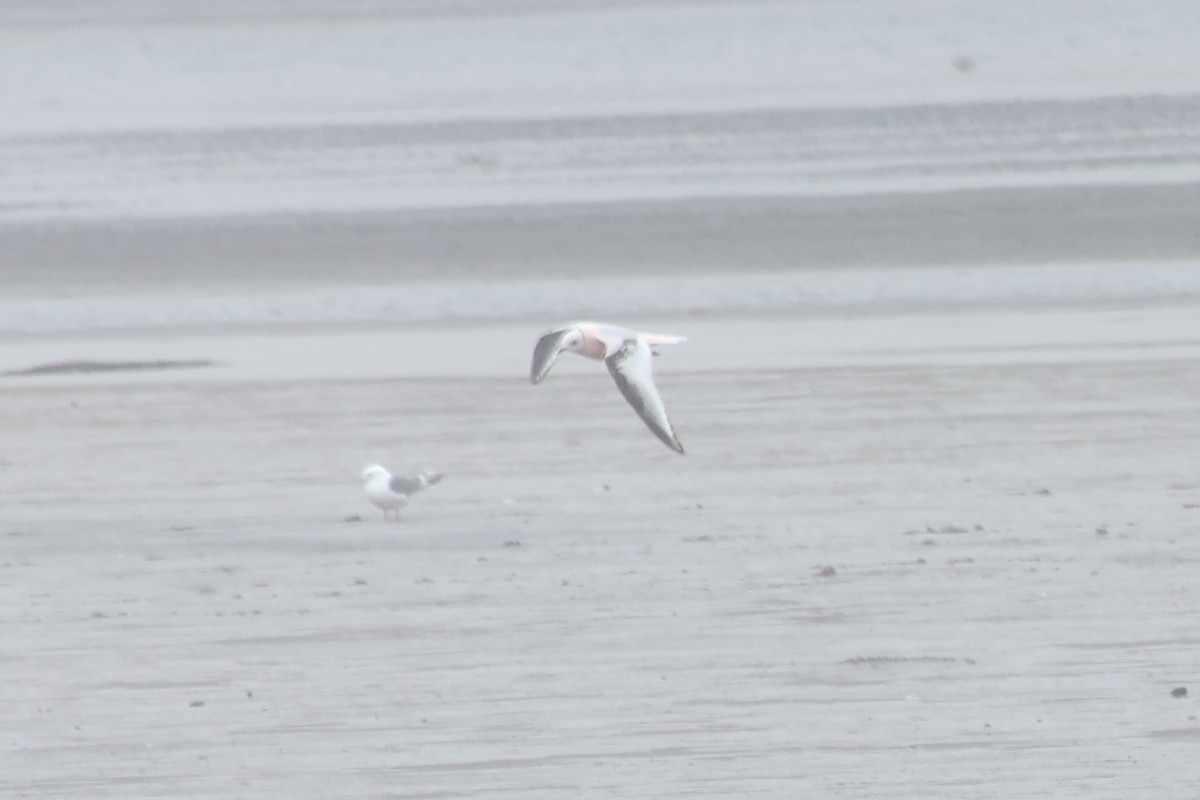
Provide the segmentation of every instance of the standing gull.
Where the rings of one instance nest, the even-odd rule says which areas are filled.
[[[684,453],[684,449],[674,431],[661,398],[653,382],[652,361],[657,345],[685,342],[685,337],[637,332],[623,327],[602,323],[580,322],[560,327],[544,333],[535,345],[531,367],[531,380],[534,385],[542,382],[562,352],[571,352],[605,362],[619,390],[649,428],[660,440],[680,454]]]
[[[425,472],[411,477],[393,476],[383,467],[377,464],[366,467],[360,478],[365,484],[365,491],[368,498],[374,505],[383,510],[386,520],[390,511],[395,511],[397,520],[399,516],[399,509],[407,505],[412,495],[440,481],[444,476],[437,472]]]

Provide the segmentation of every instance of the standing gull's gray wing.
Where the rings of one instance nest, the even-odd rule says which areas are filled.
[[[543,380],[563,350],[561,342],[571,329],[565,328],[549,331],[541,336],[535,346],[532,359],[530,376],[532,384],[538,384]]]
[[[674,431],[666,412],[663,402],[653,382],[651,350],[645,342],[639,339],[627,339],[618,350],[604,360],[618,388],[643,421],[659,439],[678,453],[683,454],[684,450]]]
[[[409,496],[420,490],[441,480],[442,475],[438,473],[427,473],[429,474],[410,477],[392,476],[389,482],[389,487],[394,493]]]

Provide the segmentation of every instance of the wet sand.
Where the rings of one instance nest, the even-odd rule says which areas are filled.
[[[702,274],[755,271],[795,272],[834,267],[890,267],[1185,260],[1196,255],[1195,221],[1200,214],[1200,194],[1193,185],[1150,184],[873,194],[843,197],[746,197],[397,212],[216,217],[196,219],[52,223],[0,226],[0,271],[15,296],[49,291],[66,296],[141,291],[206,292],[236,287],[282,289],[344,284],[375,285],[442,280],[471,281],[524,278],[586,278],[597,275]]]
[[[1195,3],[999,2],[713,3],[682,0],[464,0],[435,4],[221,2],[181,9],[148,2],[20,3],[0,10],[0,71],[9,75],[0,135],[0,631],[0,796],[36,798],[561,798],[565,797],[1190,798],[1197,793],[1196,587],[1200,494],[1196,399],[1200,394],[1199,104]],[[599,365],[565,357],[543,386],[528,385],[528,352],[544,327],[584,314],[690,337],[655,361],[659,385],[688,455],[676,456],[646,431]],[[449,475],[390,523],[368,504],[355,477],[370,462]]]
[[[420,366],[353,381],[321,355],[294,379],[246,370],[6,379],[0,408],[9,430],[4,456],[3,545],[5,795],[31,797],[793,796],[814,793],[860,797],[1189,796],[1198,728],[1192,700],[1170,696],[1195,677],[1194,589],[1200,497],[1194,439],[1200,305],[1178,303],[790,321],[672,320],[669,328],[698,337],[659,360],[657,373],[688,456],[676,457],[645,431],[594,364],[570,363],[536,389],[518,371],[475,378],[429,375]],[[438,467],[450,476],[390,523],[368,506],[353,478],[372,459],[400,469]],[[735,359],[716,334],[746,341],[768,330],[774,346]],[[418,332],[363,330],[354,343],[386,345]],[[523,329],[510,326],[475,331],[506,349]],[[417,340],[435,349],[437,329]]]

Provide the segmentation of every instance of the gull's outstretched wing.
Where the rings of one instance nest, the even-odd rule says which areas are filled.
[[[621,347],[604,360],[618,388],[643,421],[658,438],[678,453],[683,454],[684,450],[675,433],[668,417],[662,400],[653,382],[652,369],[652,352],[644,340],[631,338],[626,340]]]
[[[530,377],[533,384],[539,384],[546,376],[563,351],[562,340],[569,332],[571,328],[564,328],[546,332],[538,341],[535,346],[532,359]]]

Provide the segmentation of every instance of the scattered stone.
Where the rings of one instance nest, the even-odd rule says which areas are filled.
[[[519,548],[523,546],[520,540],[513,539],[511,540],[507,540],[503,542],[502,546],[506,548]]]
[[[354,523],[363,521],[362,517],[356,514],[355,514],[345,516],[343,521],[347,523]]]
[[[1051,491],[1045,487],[1040,487],[1034,490],[1034,494],[1045,496],[1051,495]]]
[[[817,574],[821,577],[833,577],[838,574],[835,568],[829,565],[826,565],[819,568]]]
[[[1188,692],[1187,687],[1177,687],[1172,690],[1171,696],[1178,699],[1186,698],[1188,696]]]
[[[976,66],[974,59],[965,55],[959,55],[953,59],[951,63],[954,69],[959,72],[965,74],[973,72]]]
[[[1095,535],[1100,536],[1107,536],[1109,532],[1106,526],[1100,526],[1095,529]]]
[[[954,525],[946,525],[941,528],[940,532],[944,534],[953,534],[966,533],[968,532],[967,528]]]
[[[193,708],[197,708],[205,706],[205,702],[197,700],[198,701],[193,701],[188,705]]]

